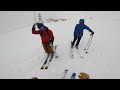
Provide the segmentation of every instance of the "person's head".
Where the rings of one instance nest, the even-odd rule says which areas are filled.
[[[43,29],[48,28],[41,23],[37,23],[37,27],[41,30],[45,30]]]
[[[84,24],[85,22],[85,20],[84,19],[80,19],[79,22],[80,24]]]
[[[83,72],[79,73],[78,77],[80,78],[78,79],[90,79],[89,75],[86,73]]]
[[[37,27],[40,29],[45,26],[41,23],[37,23]]]

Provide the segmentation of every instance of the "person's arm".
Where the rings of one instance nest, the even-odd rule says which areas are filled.
[[[85,29],[89,31],[89,33],[90,31],[92,36],[94,34],[94,30],[93,32],[89,27],[85,25]]]
[[[40,34],[40,30],[38,31],[35,30],[35,28],[36,24],[34,24],[32,28],[32,34]]]

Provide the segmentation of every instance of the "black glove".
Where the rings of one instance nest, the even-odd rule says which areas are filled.
[[[93,31],[91,35],[95,34],[94,33]]]
[[[90,30],[92,36],[94,33],[94,31]]]
[[[33,29],[35,29],[35,26],[38,24],[36,23],[35,22],[32,28]]]
[[[32,30],[36,29],[35,28],[35,26],[33,24]]]

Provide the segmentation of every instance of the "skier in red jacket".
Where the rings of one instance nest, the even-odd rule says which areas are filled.
[[[50,55],[53,56],[54,52],[51,46],[52,45],[53,47],[54,37],[53,32],[47,27],[45,26],[41,23],[35,23],[32,28],[32,33],[35,34],[39,34],[41,37],[42,44],[45,51],[48,55],[52,54]],[[35,28],[36,24],[39,30],[36,31]]]

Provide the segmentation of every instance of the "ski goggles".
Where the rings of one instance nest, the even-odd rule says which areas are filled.
[[[40,30],[44,30],[45,28],[43,25],[40,29]]]

